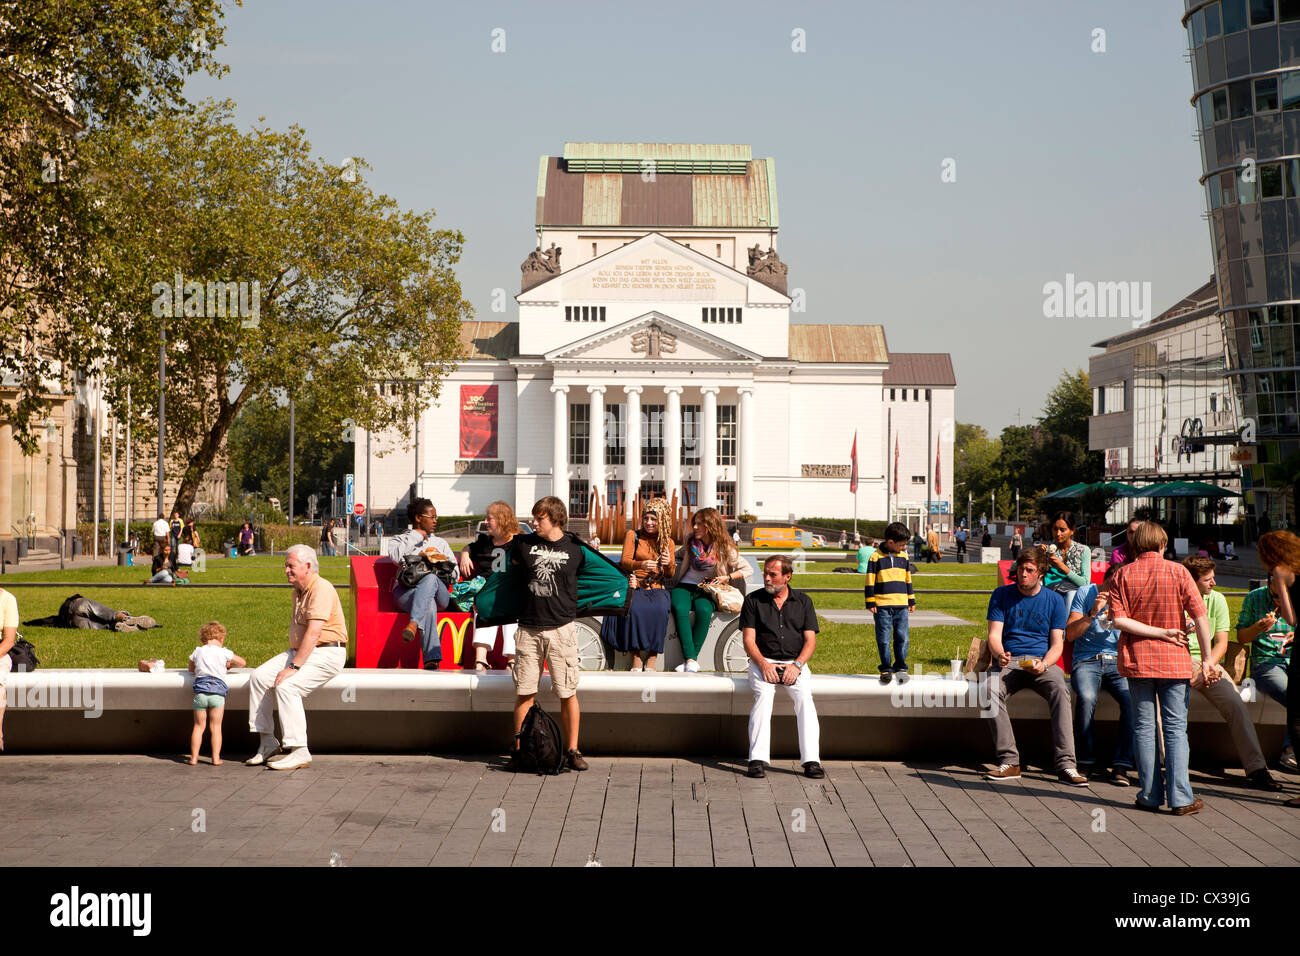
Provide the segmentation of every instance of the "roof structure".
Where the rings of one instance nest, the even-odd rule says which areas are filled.
[[[889,356],[890,368],[884,373],[882,384],[886,386],[941,386],[955,387],[956,381],[950,353],[894,353]]]
[[[462,323],[460,331],[460,342],[465,360],[497,360],[517,357],[519,353],[519,326],[517,322],[492,321],[471,321]]]
[[[609,227],[691,227],[775,229],[779,227],[773,158],[753,160],[749,145],[696,144],[566,143],[562,157],[544,156],[540,158],[535,223],[540,227],[582,226]]]
[[[1116,335],[1093,344],[1093,348],[1104,348],[1136,339],[1161,329],[1173,327],[1215,313],[1219,305],[1217,279],[1213,274],[1206,283],[1177,302],[1168,309],[1137,328]]]
[[[788,353],[790,358],[800,362],[819,363],[885,363],[890,361],[883,326],[836,324],[829,325],[807,324],[791,324],[789,328]]]

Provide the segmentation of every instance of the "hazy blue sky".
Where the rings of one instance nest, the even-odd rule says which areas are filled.
[[[250,0],[227,11],[226,78],[193,78],[188,95],[233,98],[241,121],[304,126],[318,155],[334,163],[360,155],[374,167],[368,181],[409,209],[438,211],[438,225],[462,229],[468,242],[458,275],[480,317],[489,319],[493,288],[518,292],[519,265],[532,247],[537,156],[559,154],[565,141],[736,142],[776,160],[782,254],[791,286],[806,289],[808,322],[882,324],[891,351],[951,351],[958,376],[957,417],[991,429],[1034,418],[1063,368],[1086,367],[1091,343],[1131,327],[1127,319],[1045,319],[1043,285],[1072,273],[1081,280],[1150,282],[1155,315],[1207,280],[1212,270],[1182,28],[1179,0],[978,0],[795,4],[766,2],[444,3],[320,0]],[[956,159],[956,183],[941,182],[941,163]],[[506,52],[491,52],[493,29],[505,29]],[[1106,52],[1092,52],[1094,28],[1105,29]],[[794,29],[805,31],[806,53],[791,51]]]

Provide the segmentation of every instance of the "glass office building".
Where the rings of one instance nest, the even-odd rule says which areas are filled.
[[[1243,488],[1255,514],[1269,513],[1274,528],[1295,520],[1295,505],[1283,483],[1266,481],[1266,467],[1300,450],[1300,396],[1296,385],[1300,347],[1300,0],[1187,0],[1182,22],[1187,31],[1203,169],[1201,180],[1205,190],[1230,378],[1244,423],[1255,422],[1259,461],[1243,468]]]

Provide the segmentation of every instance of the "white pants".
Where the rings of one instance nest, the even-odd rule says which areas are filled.
[[[770,763],[770,741],[771,721],[776,689],[781,686],[789,693],[793,703],[797,724],[801,763],[819,762],[819,725],[813,701],[810,679],[811,675],[807,665],[802,669],[794,685],[779,685],[766,682],[756,664],[750,660],[749,669],[749,683],[754,695],[754,702],[749,719],[749,760],[756,760]],[[777,664],[790,662],[770,661]]]
[[[255,670],[249,682],[249,701],[250,731],[259,734],[274,734],[273,710],[278,708],[283,734],[282,745],[287,748],[307,746],[307,736],[304,697],[343,671],[347,655],[346,647],[315,648],[301,669],[275,687],[274,682],[277,675],[293,659],[294,651],[287,651],[270,659]]]
[[[502,636],[502,654],[508,657],[512,657],[516,654],[515,634],[518,627],[517,623],[513,623],[481,627],[475,622],[472,646],[483,646],[491,650],[495,644],[498,627],[500,628]]]

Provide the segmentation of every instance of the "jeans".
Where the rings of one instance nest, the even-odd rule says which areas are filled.
[[[173,582],[172,573],[164,567],[151,577],[148,583],[152,584],[157,583],[169,584]]]
[[[407,588],[399,583],[394,585],[393,600],[396,607],[410,617],[419,626],[423,660],[425,664],[440,662],[442,658],[441,643],[437,625],[437,611],[446,609],[450,602],[450,594],[445,584],[434,574],[430,573],[420,580],[415,589]]]
[[[1300,667],[1300,655],[1293,652],[1287,670],[1288,681],[1287,700],[1287,729],[1288,737],[1293,741],[1300,739],[1300,693],[1291,691],[1290,688],[1297,686],[1297,681],[1289,680],[1293,676],[1300,677],[1296,670]]]
[[[84,597],[80,597],[68,607],[68,613],[70,624],[73,628],[86,629],[113,630],[117,621],[118,611],[110,608],[99,602]]]
[[[1252,663],[1251,675],[1257,687],[1282,706],[1287,706],[1289,684],[1288,679],[1288,670],[1284,665],[1273,663],[1256,665]],[[1288,727],[1283,747],[1290,747],[1294,744]]]
[[[1113,656],[1106,659],[1096,656],[1086,660],[1074,662],[1070,676],[1075,698],[1076,741],[1079,765],[1085,767],[1095,764],[1093,729],[1093,719],[1100,690],[1103,685],[1120,706],[1120,726],[1111,767],[1133,769],[1133,713],[1127,680],[1119,674],[1116,660]]]
[[[1054,768],[1057,773],[1076,768],[1073,731],[1064,672],[1054,665],[1037,675],[1021,670],[997,670],[989,672],[989,685],[992,695],[993,719],[987,721],[992,735],[998,764],[1020,766],[1020,756],[1006,705],[1007,698],[1023,689],[1031,689],[1048,703],[1052,733]]]
[[[670,591],[670,601],[685,661],[696,660],[705,642],[715,609],[713,599],[694,584],[679,584]],[[695,624],[691,624],[691,611],[695,614]]]
[[[907,605],[895,607],[879,607],[875,614],[875,624],[877,645],[880,659],[879,669],[881,673],[893,671],[906,673],[907,669],[906,657],[909,644],[909,618]],[[893,664],[891,667],[891,644],[893,651]]]
[[[1195,799],[1188,774],[1189,746],[1187,736],[1187,715],[1190,690],[1189,680],[1141,678],[1129,678],[1128,682],[1134,710],[1134,743],[1139,781],[1138,802],[1148,806],[1161,807],[1167,795],[1170,808],[1189,806]],[[1157,740],[1157,707],[1163,726],[1165,764],[1163,773],[1159,764]]]

